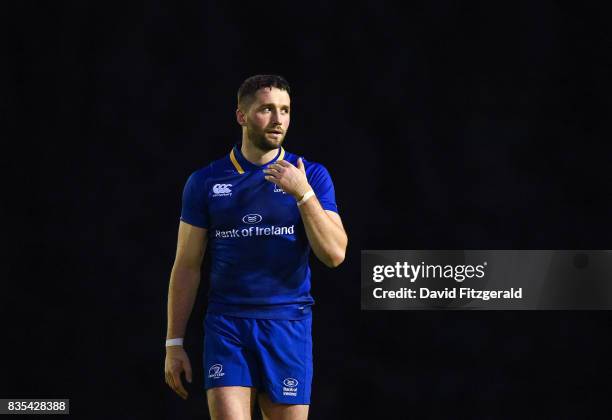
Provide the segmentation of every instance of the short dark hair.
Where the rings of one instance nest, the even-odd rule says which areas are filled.
[[[254,98],[255,93],[260,89],[266,87],[275,87],[279,89],[284,90],[288,93],[290,93],[290,88],[289,84],[282,76],[276,75],[256,75],[248,78],[243,82],[238,91],[238,106],[247,105],[247,107]]]

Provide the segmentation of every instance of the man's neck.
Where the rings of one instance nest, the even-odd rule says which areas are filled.
[[[272,160],[278,153],[278,149],[268,150],[270,151],[264,151],[256,147],[247,139],[243,138],[241,148],[241,152],[244,158],[250,162],[256,165],[260,166]]]

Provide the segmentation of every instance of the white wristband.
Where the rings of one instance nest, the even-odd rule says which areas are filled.
[[[166,342],[165,346],[167,347],[172,346],[182,346],[183,344],[183,338],[175,338],[173,339],[167,339]]]
[[[314,196],[316,194],[311,190],[304,194],[301,200],[297,202],[297,206],[301,206],[303,204],[310,198]]]

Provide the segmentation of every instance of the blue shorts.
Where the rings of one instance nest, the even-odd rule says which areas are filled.
[[[285,404],[310,404],[312,373],[312,341],[311,332],[312,316],[299,320],[289,320],[240,318],[211,313],[207,313],[205,320],[204,359],[205,389],[226,386],[236,386],[253,387],[265,391],[273,402]]]

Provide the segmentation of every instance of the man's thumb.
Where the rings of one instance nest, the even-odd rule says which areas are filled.
[[[191,367],[189,363],[188,363],[184,365],[185,373],[186,380],[190,383],[192,383],[192,372]]]
[[[305,168],[303,163],[302,158],[298,158],[298,166],[297,166],[301,171],[305,172]]]

